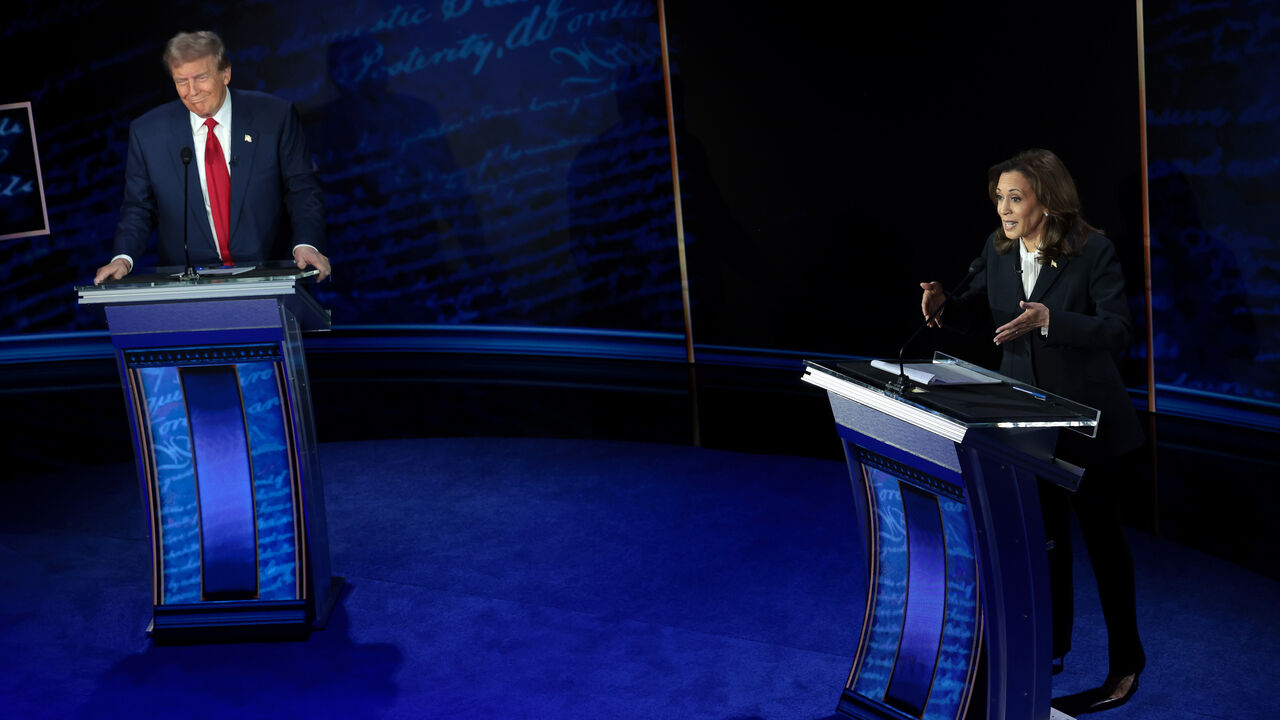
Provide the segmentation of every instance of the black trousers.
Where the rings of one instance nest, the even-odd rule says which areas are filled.
[[[1069,514],[1075,511],[1096,581],[1102,611],[1107,628],[1109,673],[1118,675],[1142,670],[1145,666],[1145,657],[1137,625],[1133,558],[1121,525],[1115,491],[1117,484],[1130,480],[1135,466],[1127,459],[1093,457],[1078,490],[1075,494],[1046,482],[1040,482],[1041,503],[1047,538],[1054,544],[1049,553],[1053,626],[1053,657],[1062,658],[1070,651],[1074,614],[1072,539]]]

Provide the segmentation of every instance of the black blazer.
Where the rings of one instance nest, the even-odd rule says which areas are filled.
[[[1120,263],[1112,242],[1102,234],[1090,233],[1081,254],[1043,265],[1030,297],[1024,296],[1018,248],[1002,255],[995,252],[993,232],[983,248],[987,266],[974,280],[969,290],[948,303],[948,313],[958,304],[962,315],[987,307],[997,328],[1023,313],[1018,302],[1027,300],[1044,304],[1051,311],[1047,337],[1036,330],[1002,345],[1001,373],[1102,411],[1096,451],[1106,455],[1120,455],[1143,444],[1144,435],[1116,363],[1128,349],[1133,330]]]
[[[263,93],[229,89],[232,101],[230,217],[230,251],[238,264],[289,258],[295,244],[309,244],[324,252],[324,197],[314,172],[298,117],[290,102]],[[184,168],[179,156],[182,147],[193,147],[189,112],[179,99],[149,111],[131,124],[123,203],[114,241],[114,254],[128,254],[138,263],[153,229],[157,231],[160,265],[185,265],[183,246],[183,218],[185,209],[192,262],[198,265],[218,265],[218,255],[203,203],[197,167]],[[188,184],[188,205],[183,207],[184,173]]]

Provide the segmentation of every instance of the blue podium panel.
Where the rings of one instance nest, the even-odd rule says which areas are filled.
[[[191,455],[190,434],[177,367],[145,367],[130,370],[139,408],[145,408],[147,420],[143,443],[150,450],[142,460],[144,472],[152,479],[146,483],[152,510],[152,531],[155,578],[155,604],[198,602],[201,598],[200,529],[194,470]]]
[[[304,597],[298,556],[301,543],[296,520],[300,510],[299,485],[292,461],[292,446],[286,389],[282,365],[274,363],[244,363],[236,365],[248,432],[250,460],[253,470],[253,496],[256,530],[258,597],[264,600],[289,600]]]
[[[298,488],[288,428],[288,400],[278,346],[271,344],[190,347],[181,350],[139,349],[124,352],[139,406],[146,408],[147,432],[142,435],[149,475],[155,478],[156,556],[160,558],[157,606],[234,599],[291,600],[302,597],[298,557],[301,542],[297,534]]]
[[[326,519],[301,332],[328,329],[329,316],[299,284],[317,271],[300,271],[290,263],[238,269],[234,275],[179,281],[165,274],[134,276],[124,282],[77,288],[81,303],[103,305],[124,386],[152,542],[153,608],[150,632],[158,642],[296,636],[324,626],[341,590],[342,579],[330,574]]]
[[[1074,489],[1082,472],[1051,458],[1059,426],[1090,433],[1097,426],[1097,411],[1039,391],[943,355],[933,365],[958,365],[983,380],[951,388],[909,384],[904,388],[866,362],[842,362],[830,367],[810,362],[804,380],[827,390],[838,433],[845,445],[867,568],[867,609],[853,666],[837,708],[841,714],[861,720],[957,720],[968,716],[975,699],[983,703],[985,717],[1048,720],[1050,713],[1050,646],[1048,571],[1037,486],[1039,478]],[[986,682],[979,684],[977,670],[986,651]]]
[[[855,494],[865,512],[869,576],[867,613],[854,666],[839,705],[842,712],[856,718],[915,718],[935,720],[962,718],[968,705],[981,641],[981,618],[978,599],[977,565],[963,492],[952,484],[845,439]]]

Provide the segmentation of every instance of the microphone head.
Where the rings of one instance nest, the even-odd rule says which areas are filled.
[[[180,153],[180,157],[184,165],[189,164],[193,157],[193,150],[189,147],[182,147]]]
[[[968,273],[976,273],[982,270],[986,267],[987,262],[985,256],[978,256],[968,265]]]

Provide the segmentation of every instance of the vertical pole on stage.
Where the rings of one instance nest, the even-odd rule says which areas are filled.
[[[1136,0],[1137,61],[1139,92],[1140,172],[1141,183],[1144,269],[1144,303],[1146,318],[1146,360],[1149,457],[1153,497],[1157,498],[1153,505],[1153,530],[1159,532],[1159,494],[1156,490],[1159,481],[1158,471],[1155,364],[1154,355],[1154,325],[1150,214],[1148,160],[1148,149],[1145,62],[1144,13],[1142,0]]]
[[[662,63],[672,172],[677,246],[681,276],[682,298],[685,328],[686,357],[690,370],[691,415],[693,446],[700,446],[700,422],[692,325],[688,267],[685,243],[673,100],[669,56],[669,49],[664,0],[658,0],[658,8]]]

